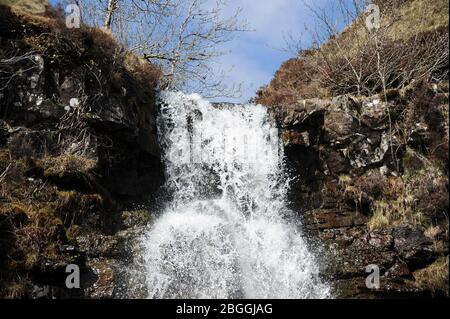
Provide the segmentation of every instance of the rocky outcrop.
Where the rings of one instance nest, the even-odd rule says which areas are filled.
[[[107,34],[100,30],[84,27],[78,30],[67,30],[57,16],[21,16],[0,5],[0,139],[0,178],[1,182],[0,203],[0,296],[40,298],[65,297],[81,297],[109,298],[119,296],[125,289],[122,283],[127,263],[132,262],[128,241],[137,235],[150,216],[149,210],[129,208],[129,203],[150,202],[162,183],[163,176],[157,139],[156,124],[155,86],[159,70],[127,53]],[[77,264],[82,272],[81,289],[68,290],[65,286],[65,269],[68,264]]]
[[[428,287],[420,286],[415,280],[415,271],[429,267],[440,257],[448,255],[448,205],[448,186],[447,150],[448,140],[448,85],[418,84],[402,91],[396,90],[389,91],[387,103],[381,96],[363,97],[343,96],[327,99],[301,100],[294,104],[269,108],[279,124],[284,143],[288,166],[293,175],[300,176],[292,184],[290,199],[311,238],[320,238],[329,261],[324,273],[334,283],[336,296],[344,298],[380,298],[418,296],[430,296],[437,293]],[[368,289],[365,282],[368,275],[365,268],[370,265],[376,265],[380,268],[381,284],[379,289]],[[433,234],[433,229],[441,229],[440,235]],[[433,148],[437,151],[432,154],[428,151]]]

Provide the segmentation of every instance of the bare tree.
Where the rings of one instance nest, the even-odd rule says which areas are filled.
[[[311,74],[305,74],[308,78],[320,83],[324,87],[329,88],[332,94],[346,94],[369,95],[380,94],[385,103],[389,127],[389,133],[391,157],[399,169],[399,164],[394,147],[393,135],[395,135],[388,100],[388,90],[394,88],[402,88],[415,81],[438,81],[448,77],[448,61],[449,55],[448,30],[427,30],[427,17],[424,12],[419,18],[418,25],[405,31],[405,25],[399,11],[391,9],[406,4],[405,0],[376,0],[372,1],[360,0],[347,1],[339,0],[334,3],[333,10],[312,6],[307,1],[303,2],[318,22],[317,29],[311,32],[315,48],[300,51],[299,56],[309,66],[304,70],[312,70]],[[368,4],[376,4],[380,10],[381,21],[376,28],[369,28],[366,22],[365,9]],[[399,34],[395,34],[395,28],[404,29]],[[332,16],[338,13],[338,17]]]
[[[447,76],[445,67],[448,63],[448,32],[438,32],[434,30],[424,34],[422,27],[418,26],[412,30],[408,31],[410,37],[395,38],[393,34],[393,26],[398,25],[401,18],[400,13],[391,7],[405,3],[401,0],[380,0],[376,1],[356,0],[349,1],[339,0],[334,3],[333,10],[312,6],[308,2],[304,2],[318,22],[317,30],[310,30],[315,46],[315,54],[312,60],[320,60],[322,63],[315,63],[317,75],[315,80],[330,88],[333,93],[343,94],[347,93],[371,95],[377,93],[381,93],[390,88],[399,88],[407,85],[413,80],[438,80]],[[371,30],[367,28],[364,12],[367,5],[373,3],[379,4],[381,16],[381,22],[379,26]],[[423,23],[425,27],[427,17],[422,16]],[[332,16],[337,13],[338,17]]]
[[[113,15],[115,11],[117,8],[117,0],[109,0],[108,3],[108,4],[104,26],[106,29],[111,30],[111,27]]]
[[[226,14],[227,5],[226,0],[218,0],[214,3],[207,0],[84,0],[81,5],[84,22],[90,25],[107,28],[126,48],[152,63],[162,67],[164,74],[161,84],[161,88],[168,89],[195,91],[210,97],[237,95],[238,87],[224,85],[222,74],[214,64],[217,58],[227,53],[223,44],[232,40],[236,33],[247,30],[245,24],[240,21],[240,8]]]

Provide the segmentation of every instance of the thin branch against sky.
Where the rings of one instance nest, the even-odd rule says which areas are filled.
[[[229,87],[242,87],[239,96],[223,98],[219,97],[212,100],[232,102],[245,102],[252,98],[260,87],[269,83],[276,71],[283,62],[296,55],[293,51],[280,50],[286,47],[286,38],[290,37],[297,40],[303,48],[311,46],[312,42],[311,36],[304,29],[315,29],[317,22],[308,6],[319,8],[332,15],[337,25],[341,29],[345,24],[334,7],[335,0],[308,0],[304,1],[292,0],[267,0],[263,2],[256,0],[228,0],[227,5],[221,13],[221,18],[228,17],[240,8],[242,20],[246,22],[251,31],[240,34],[232,41],[223,43],[218,49],[227,54],[218,56],[211,60],[208,66],[218,78],[222,78]],[[195,91],[201,83],[193,83],[188,90]],[[50,0],[51,4],[56,5],[64,0]],[[91,20],[91,23],[102,25],[103,19],[97,21]],[[158,32],[158,27],[156,23],[153,32]],[[217,0],[207,0],[213,5]],[[208,80],[214,82],[214,78]]]

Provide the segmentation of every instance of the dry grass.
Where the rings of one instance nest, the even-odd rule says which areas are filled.
[[[83,156],[73,155],[64,155],[66,154],[55,157],[47,157],[42,160],[42,164],[45,168],[45,176],[60,176],[63,174],[70,172],[76,172],[80,173],[87,174],[93,170],[97,166],[97,161],[93,159],[87,158]]]
[[[0,5],[5,5],[10,6],[16,11],[19,13],[40,14],[45,13],[48,2],[47,0],[0,0]]]
[[[365,27],[364,19],[358,18],[340,34],[331,38],[319,48],[301,52],[299,56],[284,63],[276,73],[270,84],[257,92],[256,102],[267,105],[276,106],[296,103],[300,99],[347,94],[372,94],[381,92],[380,81],[377,77],[375,48],[369,39],[373,38]],[[412,78],[448,77],[447,67],[441,68],[440,63],[436,73],[423,71],[428,68],[433,69],[434,60],[440,59],[444,55],[439,52],[432,56],[430,48],[434,43],[440,43],[448,38],[448,0],[377,0],[382,8],[383,28],[383,41],[379,48],[381,59],[389,64],[389,72],[388,87],[400,87],[410,82]],[[448,51],[448,47],[442,46],[443,52]],[[354,70],[359,70],[360,74],[356,77]],[[410,59],[418,63],[409,63]],[[388,62],[395,59],[399,61]]]
[[[399,19],[390,27],[390,33],[392,40],[405,40],[413,37],[418,27],[420,32],[426,32],[435,30],[443,26],[448,26],[449,22],[449,2],[445,0],[434,0],[430,1],[424,0],[414,0],[412,1],[406,1],[400,8],[399,13]]]
[[[0,256],[0,297],[13,298],[25,297],[27,281],[27,273],[47,263],[63,264],[70,261],[68,256],[61,254],[59,249],[61,245],[67,244],[77,236],[78,225],[87,214],[94,214],[102,209],[103,201],[101,196],[97,194],[83,194],[73,191],[61,191],[57,187],[46,181],[36,178],[27,179],[26,172],[33,168],[35,163],[20,159],[16,159],[0,185]],[[60,157],[44,159],[49,169],[56,174],[64,174],[64,170],[79,171],[87,172],[95,166],[95,161],[74,156],[60,156]],[[11,158],[8,150],[0,149],[0,169],[10,164]]]
[[[125,69],[136,77],[138,83],[141,83],[147,85],[155,86],[162,75],[162,70],[150,64],[145,60],[130,53],[126,53],[124,60],[124,65]]]
[[[427,162],[427,166],[423,166],[412,174],[408,174],[401,177],[385,176],[377,171],[372,170],[361,176],[339,175],[335,192],[338,203],[351,203],[360,213],[370,216],[366,226],[371,230],[407,224],[417,225],[428,231],[429,235],[439,245],[448,238],[448,232],[441,231],[448,228],[448,181],[445,175],[439,167],[431,162]],[[432,235],[439,230],[439,236]]]
[[[101,195],[97,194],[81,194],[77,192],[73,191],[58,191],[58,197],[56,211],[57,216],[62,220],[65,226],[69,229],[76,225],[80,225],[84,217],[89,214],[94,213],[102,209],[103,199]],[[75,228],[70,231],[73,238]]]
[[[368,227],[372,230],[388,226],[393,226],[406,223],[422,226],[425,229],[433,225],[439,224],[445,220],[448,213],[448,200],[447,179],[443,173],[439,168],[428,162],[428,165],[413,174],[407,175],[401,178],[392,177],[385,180],[382,195],[372,202],[372,216],[368,223]]]
[[[426,268],[417,271],[413,273],[415,280],[414,284],[418,287],[424,289],[431,291],[434,294],[440,294],[449,297],[449,256],[439,258],[436,262],[435,262]]]
[[[370,230],[379,229],[388,226],[394,226],[404,224],[422,225],[424,222],[423,214],[416,208],[416,201],[413,195],[406,188],[399,198],[389,201],[381,200],[375,201],[372,205],[372,216],[367,224],[367,225]]]

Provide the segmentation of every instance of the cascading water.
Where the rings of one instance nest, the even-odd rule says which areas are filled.
[[[286,193],[289,185],[283,171],[282,150],[279,143],[277,129],[263,106],[251,105],[213,105],[197,96],[165,92],[161,94],[161,108],[158,120],[160,140],[166,166],[167,188],[170,194],[170,199],[161,215],[144,237],[144,255],[149,298],[324,298],[329,296],[329,287],[318,279],[318,268],[297,227],[285,220],[290,213],[286,205]]]

